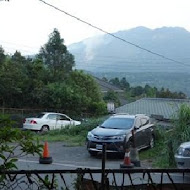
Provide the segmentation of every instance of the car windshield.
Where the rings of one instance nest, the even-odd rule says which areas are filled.
[[[110,119],[105,120],[100,127],[104,128],[117,129],[129,129],[133,126],[134,120],[133,118],[108,118]]]

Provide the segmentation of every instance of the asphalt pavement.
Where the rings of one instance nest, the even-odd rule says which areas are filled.
[[[81,168],[102,169],[102,162],[101,155],[97,157],[92,157],[88,152],[85,146],[76,147],[72,147],[68,146],[62,142],[58,142],[54,143],[48,143],[49,151],[50,156],[54,159],[52,164],[39,164],[39,155],[31,156],[29,155],[25,157],[19,158],[17,165],[19,170],[55,170],[74,169]],[[122,162],[123,164],[123,158],[117,155],[107,156],[105,165],[106,169],[119,169]],[[183,179],[183,175],[175,173],[171,175],[173,180],[176,183],[188,183],[190,180],[190,176],[186,176]],[[148,179],[148,176],[143,179],[142,174],[133,174],[132,177],[134,179],[133,182],[137,184],[146,183]],[[155,183],[160,183],[161,174],[153,173],[152,178]],[[118,185],[123,183],[122,178],[123,180],[122,174],[116,174],[116,178]],[[163,182],[167,183],[171,183],[171,181],[165,173],[163,180]],[[100,181],[102,176],[94,173],[93,177],[95,180]],[[141,168],[150,168],[150,165],[147,165],[147,163],[141,162]],[[114,176],[110,174],[107,176],[112,184]],[[130,181],[129,179],[126,179],[124,184],[129,186]],[[69,178],[71,184],[73,180],[72,178]],[[90,175],[85,177],[90,178]]]

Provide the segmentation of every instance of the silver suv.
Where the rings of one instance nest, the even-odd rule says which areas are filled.
[[[135,146],[139,150],[144,148],[151,147],[151,149],[154,145],[155,140],[154,131],[154,125],[150,123],[150,118],[147,116],[143,114],[132,115],[126,114],[114,114],[103,122],[103,123],[91,131],[88,132],[87,139],[87,148],[89,152],[91,155],[95,155],[99,152],[102,152],[102,146],[105,142],[107,146],[107,152],[115,152],[124,153],[126,148],[132,146],[133,142],[135,142]],[[132,130],[134,133],[134,138],[132,138]]]

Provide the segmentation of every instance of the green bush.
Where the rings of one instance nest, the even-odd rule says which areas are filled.
[[[89,110],[91,114],[92,112],[93,114],[98,116],[103,115],[107,113],[107,108],[105,102],[93,102],[90,106]]]
[[[175,118],[173,118],[173,128],[167,131],[166,130],[162,130],[161,127],[157,127],[156,132],[156,142],[157,146],[155,148],[156,152],[155,153],[155,166],[163,168],[167,168],[176,167],[175,158],[174,156],[177,149],[181,143],[188,141],[190,141],[190,106],[183,104],[180,108]]]
[[[83,121],[81,125],[77,126],[70,126],[66,127],[66,128],[49,131],[48,133],[42,134],[37,134],[37,138],[38,136],[41,140],[56,141],[64,141],[70,143],[70,144],[81,145],[85,143],[86,138],[88,131],[92,130],[94,128],[104,121],[107,117],[108,116],[103,116],[105,117],[97,118],[93,118]]]
[[[12,125],[13,123],[8,115],[0,115],[0,155],[1,161],[0,166],[0,170],[8,170],[15,169],[17,168],[16,163],[19,157],[30,154],[34,155],[35,154],[41,155],[42,149],[42,145],[40,145],[39,141],[33,141],[35,140],[32,134],[32,133],[13,128]],[[3,181],[5,176],[1,176],[0,181]],[[15,150],[20,150],[18,151]]]
[[[11,120],[9,115],[7,114],[0,114],[0,128],[7,126],[5,127],[11,127],[15,125],[16,123],[16,122]]]

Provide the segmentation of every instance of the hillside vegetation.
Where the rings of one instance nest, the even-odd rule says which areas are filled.
[[[181,91],[190,96],[190,90],[186,87],[190,85],[189,75],[190,71],[189,57],[190,47],[190,32],[189,32],[183,28],[177,27],[168,27],[158,28],[153,30],[145,27],[139,27],[128,30],[120,31],[112,34],[125,40],[169,58],[176,60],[178,63],[167,60],[131,45],[121,41],[108,35],[104,35],[96,36],[68,46],[68,48],[75,57],[76,63],[76,68],[87,71],[100,78],[105,77],[109,79],[117,77],[120,78],[125,77],[132,86],[144,86],[147,84],[152,87],[163,88],[161,87],[168,88],[173,91]]]
[[[105,103],[103,101],[98,87],[94,80],[91,76],[80,71],[73,70],[73,66],[75,65],[74,56],[69,52],[64,44],[64,40],[62,39],[58,30],[54,28],[54,31],[50,34],[48,42],[41,48],[39,54],[32,59],[23,57],[20,52],[16,51],[13,55],[6,55],[2,47],[0,47],[0,107],[25,108],[40,108],[47,111],[58,110],[63,110],[63,112],[75,115],[81,115],[82,113],[97,114],[105,113],[106,109]]]

